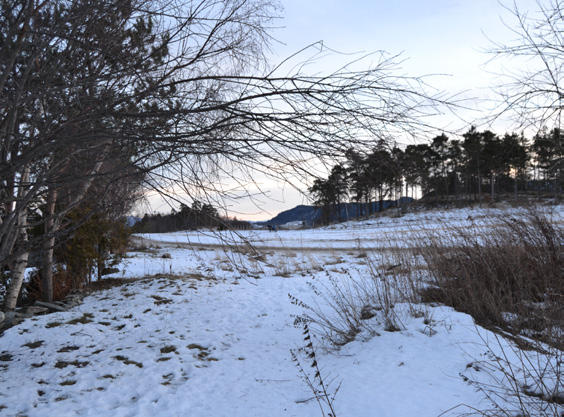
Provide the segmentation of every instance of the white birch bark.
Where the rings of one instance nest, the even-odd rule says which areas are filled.
[[[7,293],[4,303],[3,311],[13,311],[16,306],[18,297],[25,277],[25,273],[28,263],[29,252],[27,250],[16,257],[11,275]],[[24,247],[28,240],[27,227],[27,207],[18,212],[17,230],[17,239],[19,246]],[[18,192],[18,197],[22,198],[26,195],[30,176],[30,169],[29,165],[24,170],[20,182],[20,186]]]

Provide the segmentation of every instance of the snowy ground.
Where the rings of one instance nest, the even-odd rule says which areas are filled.
[[[231,251],[213,234],[181,233],[143,237],[160,241],[157,248],[129,253],[115,277],[138,278],[125,285],[90,295],[73,311],[33,318],[11,329],[0,338],[0,416],[214,416],[322,416],[320,408],[291,357],[293,350],[309,373],[311,361],[298,349],[305,347],[301,328],[294,326],[295,317],[305,313],[303,308],[290,302],[288,293],[312,306],[317,300],[310,283],[320,287],[331,277],[338,280],[369,275],[367,261],[358,248],[397,245],[422,228],[441,228],[448,224],[464,225],[491,216],[487,210],[458,210],[375,220],[364,223],[349,223],[331,229],[270,233],[266,231],[248,232],[242,236],[265,250],[258,256],[241,243],[238,251]],[[315,349],[323,380],[330,383],[330,395],[340,386],[333,403],[337,416],[450,416],[493,408],[492,403],[473,381],[490,384],[499,404],[510,407],[511,398],[503,389],[503,369],[518,371],[522,353],[474,324],[471,317],[440,306],[424,306],[422,318],[409,313],[409,306],[400,304],[395,307],[403,329],[397,332],[379,331],[380,336],[361,335],[337,351],[327,352],[316,340]],[[534,356],[535,362],[543,364],[549,359]],[[171,259],[162,259],[162,253],[170,253]]]

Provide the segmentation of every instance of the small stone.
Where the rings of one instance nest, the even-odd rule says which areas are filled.
[[[27,307],[26,312],[27,313],[33,315],[38,315],[45,314],[49,312],[49,309],[45,307],[35,306],[34,306]]]
[[[172,257],[170,253],[163,253],[161,257],[161,258],[166,259],[171,259]]]

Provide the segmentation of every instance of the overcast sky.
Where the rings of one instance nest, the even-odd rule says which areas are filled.
[[[495,76],[491,73],[499,70],[499,62],[486,65],[491,56],[483,51],[492,47],[492,41],[507,43],[515,37],[502,22],[513,23],[511,14],[496,0],[281,0],[283,8],[282,19],[276,23],[280,28],[273,31],[273,36],[282,43],[273,43],[273,60],[280,60],[308,45],[321,41],[329,48],[345,53],[365,53],[383,50],[391,54],[403,54],[402,72],[406,75],[414,76],[437,74],[427,80],[436,88],[453,94],[465,91],[464,96],[484,98],[491,94],[489,87],[495,84]],[[251,220],[262,220],[270,218],[280,212],[308,202],[289,186],[270,184],[265,181],[262,185],[274,200],[258,199],[258,205],[249,202],[230,207],[232,214]],[[464,129],[470,126],[452,116],[441,118],[440,123],[449,130]],[[344,63],[352,58],[336,55],[324,60],[319,70],[323,70],[325,65]],[[536,0],[516,0],[520,10],[536,10]],[[481,115],[465,112],[462,116],[469,123]],[[170,211],[165,205],[154,209],[163,212]],[[503,0],[503,4],[513,6],[511,0]]]

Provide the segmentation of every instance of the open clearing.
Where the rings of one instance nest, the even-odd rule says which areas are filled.
[[[448,230],[448,226],[466,226],[488,220],[497,211],[476,209],[409,214],[400,218],[383,217],[366,222],[351,222],[331,228],[302,231],[257,231],[228,234],[187,232],[144,236],[146,247],[130,252],[113,278],[138,278],[121,286],[93,293],[85,298],[82,305],[68,312],[36,317],[6,331],[0,340],[0,416],[38,417],[51,416],[269,416],[321,416],[320,407],[292,358],[293,351],[308,374],[312,360],[305,357],[303,328],[294,323],[305,311],[303,305],[326,307],[316,292],[331,287],[331,283],[370,276],[370,263],[389,262],[377,249],[405,246],[425,230]],[[414,314],[412,305],[399,302],[393,307],[400,331],[387,331],[375,321],[378,336],[364,331],[338,350],[327,350],[324,341],[314,338],[316,357],[331,398],[336,391],[333,405],[338,416],[454,416],[495,407],[481,387],[489,387],[497,394],[493,399],[510,410],[515,402],[499,368],[501,356],[517,375],[524,354],[539,364],[551,359],[532,352],[523,352],[488,331],[475,325],[471,317],[442,306],[418,306],[420,314]],[[288,293],[301,302],[292,304]],[[253,251],[244,241],[252,242]],[[235,244],[234,250],[224,242]]]

